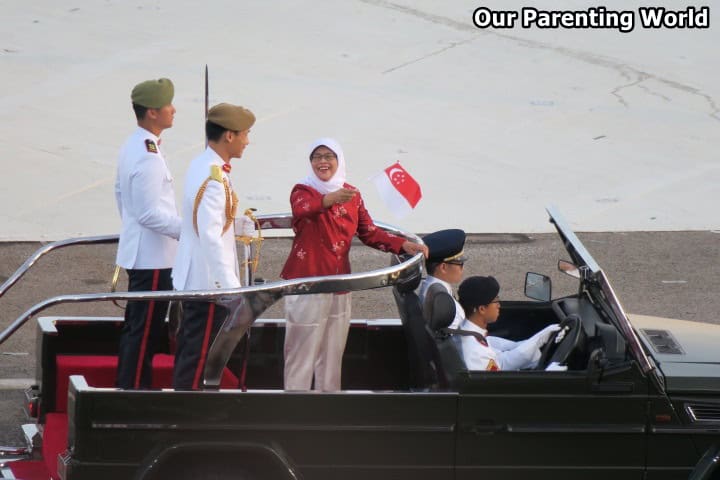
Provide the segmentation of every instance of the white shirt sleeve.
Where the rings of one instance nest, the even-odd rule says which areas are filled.
[[[224,186],[218,181],[209,181],[197,210],[197,224],[200,249],[208,266],[210,284],[218,288],[238,288],[240,284],[235,272],[234,257],[224,254],[224,246],[222,236],[226,218],[225,210],[226,200]]]
[[[495,351],[500,352],[516,348],[520,343],[500,337],[492,336],[485,337],[489,344]]]
[[[148,155],[137,163],[142,166],[132,173],[130,184],[130,193],[136,212],[138,223],[144,227],[177,240],[180,236],[181,220],[178,215],[165,211],[160,207],[163,182],[165,182],[167,173],[165,165],[161,158],[153,155]]]
[[[114,190],[115,188],[115,193],[116,205],[121,218],[122,220],[122,194],[120,186],[120,180],[119,175],[116,175],[115,185]]]
[[[516,343],[516,347],[507,351],[498,352],[498,357],[500,361],[501,368],[504,370],[517,370],[525,368],[534,368],[541,357],[541,353],[537,341],[532,338],[527,340]]]

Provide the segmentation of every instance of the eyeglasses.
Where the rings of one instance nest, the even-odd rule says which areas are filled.
[[[336,154],[334,153],[326,153],[324,154],[312,154],[310,158],[311,158],[311,161],[315,161],[324,160],[330,161],[337,158]]]
[[[493,304],[500,304],[501,302],[502,301],[498,298],[488,303],[488,305]]]
[[[442,262],[451,265],[456,265],[462,267],[460,268],[464,267],[464,262],[458,261],[450,261],[446,262]]]

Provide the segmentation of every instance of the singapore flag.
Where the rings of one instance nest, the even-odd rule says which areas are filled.
[[[409,214],[415,207],[421,199],[422,195],[420,186],[406,170],[397,162],[371,178],[384,202],[393,215],[399,218],[403,218]]]

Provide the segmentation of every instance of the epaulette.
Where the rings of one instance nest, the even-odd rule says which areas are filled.
[[[223,177],[221,167],[217,165],[211,165],[211,167],[210,178],[221,183],[223,182]]]
[[[157,154],[158,152],[157,146],[153,140],[151,139],[146,139],[145,142],[146,148],[148,152]]]

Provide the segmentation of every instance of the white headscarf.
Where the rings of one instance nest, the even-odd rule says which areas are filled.
[[[310,164],[310,157],[315,149],[321,146],[325,146],[331,150],[337,155],[338,167],[335,173],[331,179],[327,181],[323,181],[316,176],[311,164],[309,165],[310,171],[307,177],[301,183],[308,185],[324,195],[342,188],[346,180],[346,169],[343,151],[338,142],[331,138],[320,138],[311,144],[307,160]]]

